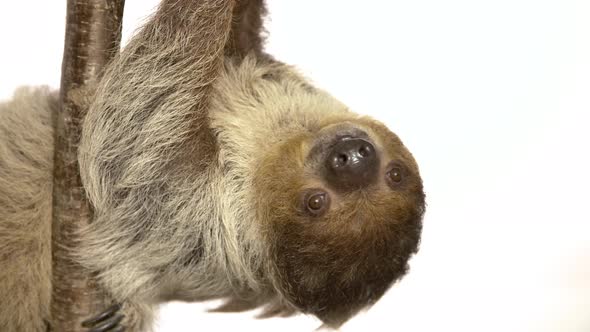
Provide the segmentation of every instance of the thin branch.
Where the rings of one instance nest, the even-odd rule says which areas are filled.
[[[119,51],[124,0],[68,0],[67,9],[65,44],[61,79],[60,112],[57,117],[54,169],[52,245],[53,272],[53,288],[51,308],[52,319],[51,331],[82,331],[80,322],[102,311],[109,305],[107,296],[99,288],[90,273],[76,263],[71,254],[78,244],[75,234],[78,229],[92,221],[92,210],[86,199],[80,178],[77,157],[77,148],[79,143],[82,120],[87,110],[89,85],[98,78],[105,65]]]

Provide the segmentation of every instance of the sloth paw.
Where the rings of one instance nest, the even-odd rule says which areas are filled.
[[[119,314],[118,313],[121,308],[120,304],[115,304],[110,307],[104,311],[93,317],[82,322],[82,326],[88,329],[87,332],[121,332],[125,331],[125,327],[120,324],[125,315]]]

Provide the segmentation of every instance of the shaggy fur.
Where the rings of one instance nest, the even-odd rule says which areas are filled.
[[[124,324],[130,331],[148,330],[151,324],[153,306],[172,299],[191,301],[222,297],[231,300],[223,310],[234,310],[267,305],[271,314],[289,313],[295,310],[316,315],[328,325],[338,326],[361,309],[374,303],[407,269],[407,260],[418,248],[424,203],[421,181],[415,161],[397,137],[377,121],[354,114],[327,93],[314,88],[294,70],[262,53],[261,19],[264,9],[260,0],[234,2],[214,0],[190,1],[164,0],[157,12],[106,70],[91,98],[91,106],[83,125],[79,159],[83,184],[95,211],[95,221],[80,233],[82,248],[76,254],[81,263],[93,271],[115,300],[123,304]],[[22,92],[0,110],[0,262],[9,268],[0,270],[0,299],[17,298],[17,305],[0,305],[0,327],[42,331],[43,320],[48,320],[50,265],[49,243],[51,191],[52,129],[50,118],[55,110],[55,96],[43,91]],[[360,133],[373,142],[380,158],[378,181],[361,190],[346,192],[329,186],[322,174],[322,164],[333,138]],[[301,196],[311,188],[323,188],[331,197],[331,209],[321,217],[310,217],[301,210]],[[386,181],[386,172],[393,162],[404,171],[404,180],[394,185]]]
[[[0,331],[45,331],[45,323],[49,318],[49,304],[51,289],[51,208],[53,151],[53,116],[57,108],[57,94],[50,92],[46,88],[34,89],[21,88],[16,92],[12,101],[0,105]]]

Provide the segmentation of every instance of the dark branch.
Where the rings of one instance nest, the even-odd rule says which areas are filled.
[[[52,319],[51,326],[52,331],[80,331],[82,320],[105,309],[106,296],[99,288],[89,272],[78,265],[72,256],[72,252],[78,245],[76,234],[81,227],[92,221],[92,211],[86,199],[80,178],[77,157],[77,148],[79,143],[82,120],[86,112],[89,98],[90,85],[97,79],[104,67],[119,50],[124,0],[68,0],[65,44],[61,79],[60,112],[57,116],[54,167],[52,246],[53,272],[53,288],[51,308]]]

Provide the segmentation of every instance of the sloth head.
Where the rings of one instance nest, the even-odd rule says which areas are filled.
[[[416,162],[397,136],[379,122],[353,113],[326,93],[311,87],[288,67],[260,67],[249,71],[247,59],[237,71],[240,78],[229,79],[228,91],[250,91],[250,95],[240,99],[240,112],[247,115],[240,120],[243,135],[252,140],[251,148],[244,153],[254,158],[249,172],[253,173],[253,203],[257,222],[267,248],[268,262],[266,269],[274,287],[287,302],[304,312],[316,315],[328,325],[337,326],[360,310],[378,300],[391,285],[406,273],[410,256],[417,251],[425,202],[421,180]],[[244,109],[245,104],[252,104],[251,109]],[[241,88],[235,88],[241,78]],[[224,101],[233,98],[226,94]]]
[[[358,120],[353,122],[339,122],[327,125],[313,135],[292,139],[268,154],[256,175],[256,188],[260,191],[257,206],[264,222],[264,233],[270,245],[273,264],[270,268],[278,288],[288,301],[304,312],[313,313],[326,323],[337,325],[362,308],[375,302],[392,284],[406,272],[408,259],[418,249],[424,203],[421,180],[414,160],[398,138],[383,126],[373,121]]]

